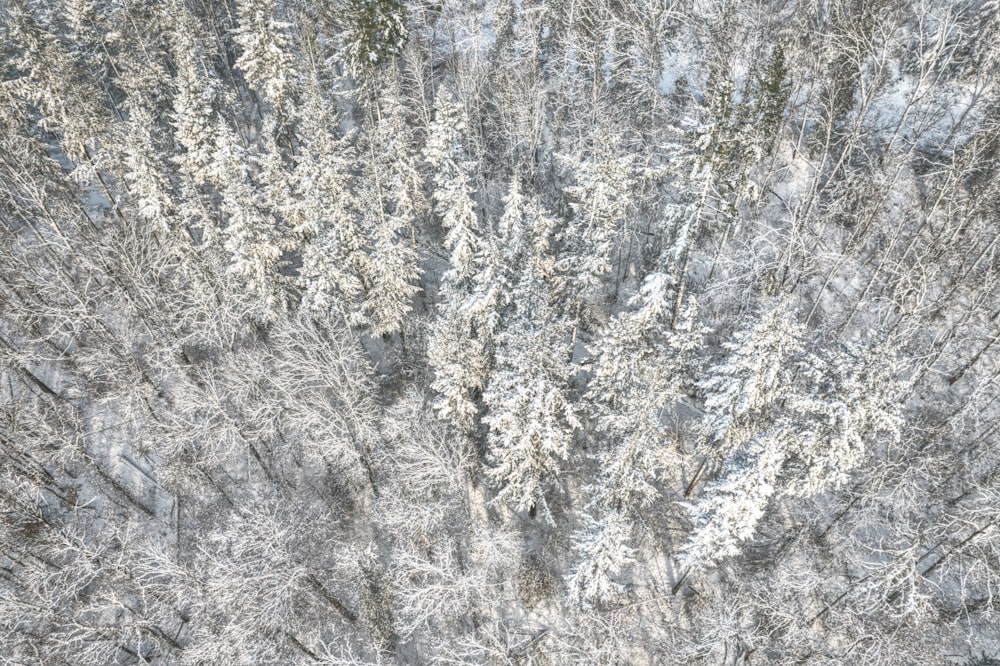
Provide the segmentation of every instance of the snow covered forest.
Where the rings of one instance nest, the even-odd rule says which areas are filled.
[[[0,665],[477,664],[879,665],[1000,665],[1000,1],[984,0],[0,0]]]

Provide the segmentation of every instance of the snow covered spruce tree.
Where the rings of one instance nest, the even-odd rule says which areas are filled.
[[[563,189],[574,213],[573,224],[563,232],[565,247],[560,266],[565,275],[569,301],[574,304],[603,300],[612,274],[614,250],[623,242],[622,232],[628,221],[631,205],[637,190],[631,162],[628,156],[615,155],[614,144],[595,146],[593,155],[564,159],[576,183]]]
[[[436,405],[442,415],[450,419],[459,427],[469,428],[478,412],[473,393],[482,390],[487,378],[488,366],[488,352],[464,306],[475,274],[479,270],[483,245],[476,205],[472,197],[472,163],[463,143],[468,121],[463,108],[447,88],[440,88],[435,99],[435,115],[424,152],[425,159],[434,171],[432,178],[434,209],[445,231],[444,247],[449,251],[448,267],[441,277],[440,316],[429,341],[428,357],[436,377],[432,387],[442,396]]]
[[[558,475],[560,462],[568,456],[575,429],[581,425],[567,394],[568,369],[564,345],[565,327],[552,322],[534,320],[521,316],[497,337],[497,365],[483,394],[487,412],[483,420],[489,427],[489,443],[490,475],[500,488],[495,500],[509,502],[515,510],[541,511],[542,515],[551,520],[545,496],[546,483]],[[521,297],[532,298],[531,292],[521,292]]]
[[[544,494],[549,479],[557,475],[559,462],[567,457],[575,429],[580,425],[567,391],[571,368],[567,361],[568,320],[550,305],[554,297],[551,282],[556,262],[552,252],[554,220],[536,199],[524,196],[518,173],[510,181],[495,235],[484,238],[481,268],[472,279],[462,310],[474,327],[480,347],[490,355],[483,356],[489,376],[482,395],[486,415],[489,474],[500,489],[494,501],[508,503],[517,511],[529,510],[533,515],[538,511],[551,520]]]
[[[366,224],[372,239],[372,255],[369,263],[370,279],[364,302],[365,318],[374,336],[402,331],[403,320],[412,310],[412,299],[419,290],[420,258],[414,244],[416,224],[426,213],[427,205],[424,196],[413,132],[405,123],[405,110],[397,88],[387,76],[386,83],[394,88],[386,92],[380,106],[369,120],[372,126],[360,150],[366,155],[366,171],[358,191]]]
[[[796,444],[790,451],[802,469],[802,476],[793,482],[790,490],[795,493],[809,494],[844,485],[850,478],[851,472],[867,458],[870,446],[876,443],[897,444],[902,437],[902,421],[899,404],[907,389],[898,358],[890,346],[883,344],[874,344],[869,346],[855,345],[833,351],[823,356],[810,355],[802,372],[808,381],[807,388],[790,399],[787,404],[792,438]]]
[[[174,3],[167,12],[166,18],[170,21],[166,29],[170,52],[176,63],[176,75],[173,82],[172,112],[170,116],[175,142],[184,150],[175,150],[173,158],[181,172],[199,185],[218,178],[214,162],[216,121],[213,107],[223,88],[210,67],[210,60],[215,55],[198,28],[197,19],[183,3]]]
[[[277,5],[273,0],[240,0],[236,3],[239,26],[232,37],[241,51],[235,65],[244,73],[249,84],[264,94],[268,103],[272,105],[282,118],[286,118],[290,107],[293,102],[292,96],[297,85],[296,76],[295,57],[291,50],[287,30],[291,27],[289,23],[279,20],[276,15]]]
[[[407,13],[406,4],[397,0],[347,0],[344,7],[345,30],[342,37],[348,70],[354,79],[367,88],[378,84],[377,72],[400,55],[407,40]]]
[[[617,586],[610,580],[630,558],[632,535],[642,514],[661,496],[656,485],[669,479],[675,480],[680,460],[665,419],[690,387],[694,354],[700,349],[702,332],[697,324],[696,305],[689,302],[685,318],[671,328],[670,311],[674,300],[669,277],[662,272],[649,275],[630,304],[634,309],[625,310],[612,319],[599,342],[594,371],[588,390],[595,427],[600,474],[590,488],[592,495],[578,539],[581,545],[580,562],[570,583],[571,594],[576,601],[603,602]],[[615,562],[615,570],[604,565]]]
[[[330,131],[335,119],[327,106],[327,101],[313,90],[306,93],[306,102],[299,111],[300,123],[299,127],[304,139],[294,167],[289,175],[291,194],[282,211],[286,220],[290,223],[301,261],[297,281],[301,294],[301,305],[307,311],[324,315],[333,312],[356,324],[364,323],[364,315],[359,306],[363,300],[366,283],[370,281],[371,266],[369,252],[370,245],[359,223],[351,166],[356,155],[354,146]]]
[[[702,494],[690,507],[695,527],[682,552],[685,566],[704,567],[737,553],[739,543],[749,539],[763,516],[771,496],[777,492],[778,476],[787,454],[788,425],[781,417],[781,404],[789,398],[795,374],[795,358],[802,350],[803,328],[786,302],[778,301],[766,306],[724,345],[729,354],[709,369],[699,386],[705,393],[705,426],[710,448],[706,455],[724,461],[719,476],[707,485]]]
[[[245,284],[249,294],[255,299],[259,318],[264,321],[273,321],[287,306],[280,264],[284,244],[282,222],[274,215],[274,211],[262,197],[262,188],[251,169],[255,161],[247,151],[241,148],[234,133],[220,119],[216,133],[219,138],[216,157],[222,192],[222,211],[225,216],[225,224],[222,229],[223,247],[230,256],[230,271]]]
[[[689,389],[693,373],[691,365],[702,344],[696,303],[689,303],[683,319],[670,324],[670,311],[672,292],[669,276],[663,273],[653,273],[644,280],[639,293],[631,301],[632,308],[614,317],[599,340],[593,378],[588,387],[588,397],[593,401],[599,435],[606,445],[600,467],[608,475],[596,490],[596,501],[609,508],[628,510],[645,508],[657,494],[650,481],[668,465],[669,434],[663,419]]]
[[[707,485],[701,497],[690,506],[696,527],[682,554],[687,565],[701,567],[739,553],[739,544],[751,538],[773,495],[808,495],[838,488],[865,457],[868,447],[881,439],[900,440],[898,400],[905,390],[894,355],[880,344],[856,352],[846,348],[825,358],[812,354],[803,354],[802,329],[786,306],[780,302],[764,310],[756,323],[736,333],[734,342],[724,344],[731,351],[729,358],[713,367],[701,387],[706,391],[706,422],[710,440],[724,460],[719,476]]]
[[[804,328],[786,302],[779,301],[765,306],[760,313],[734,334],[733,340],[722,345],[728,354],[719,362],[711,366],[698,386],[705,394],[705,424],[711,441],[726,446],[739,445],[750,434],[773,419],[772,408],[787,396],[792,383],[794,369],[791,361],[802,349]]]

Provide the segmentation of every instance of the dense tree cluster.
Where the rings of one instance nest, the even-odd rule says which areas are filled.
[[[0,664],[878,664],[988,664],[1000,659],[1000,10],[996,0],[804,1],[708,0],[6,0],[0,3]]]

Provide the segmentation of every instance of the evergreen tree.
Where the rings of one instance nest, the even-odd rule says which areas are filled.
[[[175,196],[170,178],[165,154],[151,132],[155,125],[151,116],[145,109],[135,108],[124,128],[118,128],[124,135],[120,141],[121,149],[121,163],[124,179],[128,188],[130,204],[134,206],[140,217],[153,225],[157,235],[162,238],[180,233],[184,229],[178,225],[177,210],[174,201]]]
[[[771,429],[750,441],[743,449],[729,457],[720,476],[706,487],[701,497],[690,506],[694,527],[680,553],[684,567],[706,568],[740,552],[741,543],[751,538],[764,515],[770,500],[778,491],[778,479],[787,454],[783,441],[789,434],[779,426]]]
[[[445,246],[450,253],[450,269],[442,276],[443,290],[451,289],[466,282],[476,270],[476,255],[480,248],[480,234],[478,218],[472,196],[472,163],[464,146],[463,136],[468,123],[464,110],[447,88],[441,87],[435,99],[435,116],[430,128],[424,156],[432,171],[434,209],[446,231]]]
[[[483,402],[488,411],[482,420],[489,426],[488,457],[492,465],[489,474],[500,488],[495,501],[510,503],[516,510],[539,509],[551,521],[544,493],[547,483],[558,471],[559,462],[567,457],[576,430],[581,427],[576,408],[567,395],[570,366],[566,361],[565,342],[570,326],[548,305],[549,295],[544,275],[536,263],[529,263],[513,292],[514,310],[508,314],[508,322],[496,336],[496,367],[483,393]]]
[[[483,394],[483,401],[488,410],[483,420],[489,427],[489,458],[492,464],[489,474],[500,488],[495,501],[510,503],[515,510],[539,509],[551,521],[544,493],[546,484],[559,470],[559,462],[568,455],[575,430],[581,426],[574,407],[566,395],[568,375],[560,331],[544,325],[535,327],[529,322],[518,322],[497,337],[498,364]]]
[[[507,193],[503,200],[503,212],[497,223],[496,233],[487,235],[483,240],[483,250],[480,255],[481,268],[473,278],[469,294],[463,305],[463,309],[487,351],[492,355],[495,336],[504,324],[505,315],[510,315],[518,283],[526,272],[541,278],[551,273],[551,260],[548,256],[548,239],[556,221],[546,213],[539,202],[523,195],[519,175],[515,174],[511,179]]]
[[[402,321],[412,309],[411,300],[419,290],[417,283],[420,276],[419,256],[413,242],[416,224],[425,207],[422,190],[422,180],[416,168],[412,133],[407,127],[398,91],[394,86],[383,97],[377,119],[373,119],[363,151],[366,156],[364,183],[360,190],[365,224],[372,236],[371,281],[366,292],[364,306],[365,316],[374,335],[381,335],[401,330]]]
[[[630,512],[645,508],[658,494],[652,483],[669,459],[667,430],[664,423],[667,412],[685,394],[691,370],[689,366],[701,344],[701,332],[698,327],[696,303],[689,303],[683,320],[670,327],[670,298],[672,292],[668,275],[655,273],[647,277],[631,304],[635,309],[625,311],[613,318],[599,342],[594,365],[594,375],[588,387],[587,397],[592,401],[598,430],[605,446],[600,454],[602,474],[595,489],[595,503],[614,510]]]
[[[579,604],[589,604],[607,602],[623,591],[624,586],[615,579],[623,575],[634,560],[635,552],[630,546],[632,524],[616,512],[612,512],[601,522],[596,521],[588,515],[584,515],[584,526],[576,531],[575,546],[580,555],[580,559],[568,582],[570,601]]]
[[[481,270],[483,245],[471,187],[471,163],[464,148],[463,135],[467,128],[465,113],[447,88],[440,88],[435,102],[435,115],[424,151],[424,158],[434,170],[432,193],[435,211],[446,230],[445,246],[450,252],[449,269],[441,276],[441,294],[444,300],[439,306],[440,316],[429,341],[428,357],[436,376],[431,387],[443,397],[435,403],[442,415],[450,418],[462,428],[470,427],[478,410],[471,396],[485,385],[489,366],[487,341],[480,336],[465,306],[477,271]]]
[[[488,352],[482,340],[474,335],[468,315],[458,304],[446,303],[439,311],[428,346],[428,361],[435,375],[430,387],[439,395],[434,405],[440,416],[449,419],[459,428],[470,430],[479,411],[476,401],[476,393],[482,391],[489,375],[490,363]]]
[[[656,485],[665,471],[678,465],[665,424],[668,412],[685,393],[693,354],[702,344],[694,303],[689,303],[684,320],[670,326],[670,279],[663,272],[649,275],[627,309],[612,319],[599,342],[592,379],[587,392],[595,417],[600,475],[590,487],[591,501],[585,512],[585,524],[577,534],[579,564],[571,586],[571,598],[582,603],[607,601],[616,587],[609,583],[632,554],[631,542],[637,520],[660,495]]]
[[[216,156],[216,168],[222,176],[222,208],[226,221],[222,230],[223,246],[230,256],[230,271],[241,280],[255,299],[254,311],[262,321],[272,321],[285,309],[284,280],[280,268],[282,253],[282,235],[279,222],[262,198],[252,177],[247,153],[238,146],[231,130],[220,121],[215,132],[220,138],[219,152]]]
[[[286,109],[292,101],[292,96],[298,85],[295,58],[288,33],[291,24],[277,19],[275,0],[237,0],[239,26],[234,33],[234,41],[242,50],[235,64],[245,75],[250,84],[265,94],[268,100],[283,116],[287,117]]]
[[[432,387],[447,398],[436,403],[443,414],[452,414],[463,427],[468,427],[479,410],[471,398],[484,387],[490,375],[497,352],[497,335],[520,318],[530,317],[525,310],[527,302],[518,302],[521,297],[540,304],[552,301],[548,284],[553,276],[554,264],[550,244],[557,221],[543,209],[540,203],[522,195],[518,178],[515,174],[504,200],[504,211],[498,222],[498,235],[484,237],[477,263],[479,268],[462,293],[451,291],[429,345],[428,354],[437,376]]]
[[[756,124],[757,133],[766,150],[770,151],[770,145],[780,129],[785,109],[792,91],[790,76],[782,45],[778,44],[774,47],[763,72],[758,75],[759,80],[755,97],[755,115],[758,120]]]
[[[722,344],[728,353],[727,357],[711,367],[699,385],[705,396],[706,426],[715,442],[736,442],[773,416],[768,413],[769,408],[783,399],[787,394],[791,380],[791,358],[801,350],[804,327],[784,303],[779,302],[764,308],[761,314],[735,333],[732,341]]]
[[[682,551],[681,559],[688,567],[706,567],[739,552],[739,544],[752,536],[772,496],[779,492],[778,477],[788,457],[792,432],[780,409],[781,403],[793,394],[794,356],[802,350],[803,327],[784,303],[780,301],[764,308],[760,314],[735,333],[733,341],[722,344],[729,353],[725,359],[712,366],[699,385],[705,394],[704,426],[716,446],[723,445],[724,462],[720,476],[708,484],[701,497],[690,506],[695,527]]]
[[[171,3],[168,17],[171,21],[169,32],[170,53],[176,64],[171,120],[174,131],[174,139],[185,151],[174,154],[173,159],[184,174],[193,180],[195,184],[216,183],[220,177],[215,162],[217,118],[213,108],[220,93],[220,85],[213,75],[207,61],[211,55],[204,40],[199,38],[196,19],[182,2]]]
[[[604,300],[612,270],[619,268],[611,261],[616,242],[622,242],[621,232],[629,221],[632,202],[638,189],[631,158],[627,153],[621,156],[615,146],[602,146],[589,156],[578,155],[565,160],[575,181],[574,185],[562,188],[574,213],[572,222],[560,236],[564,246],[559,264],[569,305],[578,306],[582,303]]]
[[[308,93],[304,109],[300,113],[300,130],[305,138],[290,178],[291,195],[282,213],[289,222],[301,256],[301,265],[297,281],[302,293],[302,306],[309,311],[321,313],[337,312],[355,324],[364,324],[364,314],[360,308],[366,285],[370,283],[372,271],[369,240],[361,229],[352,172],[357,154],[348,140],[336,138],[330,130],[333,120],[326,110],[324,100],[314,93]]]
[[[877,344],[865,349],[847,348],[822,357],[811,354],[803,371],[811,390],[801,390],[788,401],[788,429],[794,434],[795,446],[788,446],[801,475],[792,484],[790,490],[797,494],[808,495],[842,486],[870,452],[870,445],[878,441],[897,443],[902,439],[900,405],[900,397],[905,394],[906,386],[899,378],[901,368],[892,347],[884,344]]]
[[[100,102],[104,98],[99,89],[56,36],[47,30],[37,21],[30,5],[23,0],[12,0],[5,9],[5,35],[16,47],[10,63],[19,75],[7,83],[15,92],[33,104],[39,111],[41,128],[60,134],[60,143],[67,156],[79,166],[87,164],[96,147],[95,141],[110,125],[110,115],[106,113]],[[92,167],[81,171],[80,177],[84,182],[91,177]]]
[[[399,0],[346,0],[344,11],[344,21],[346,28],[343,37],[348,69],[352,76],[363,85],[374,83],[379,69],[391,62],[401,54],[408,38],[406,6]]]
[[[780,388],[770,381],[750,387],[729,374],[728,384],[735,389],[726,399],[737,407],[730,412],[726,438],[738,430],[747,442],[735,441],[737,447],[727,457],[720,476],[706,487],[702,496],[690,506],[696,527],[682,552],[687,566],[704,567],[739,552],[739,544],[751,538],[772,496],[779,495],[809,495],[843,486],[850,472],[861,464],[869,445],[880,438],[893,443],[901,439],[898,399],[904,389],[892,351],[878,344],[861,354],[845,350],[825,358],[811,354],[799,359],[796,376],[780,369],[776,360],[802,344],[795,340],[790,348],[787,339],[780,345],[767,344],[770,349],[755,346],[762,359],[757,371],[781,382]],[[737,334],[744,342],[782,339],[773,326],[781,321],[780,308],[770,310],[751,336]],[[719,385],[722,377],[715,375],[710,384]],[[794,322],[786,320],[784,325],[794,329]],[[721,423],[716,412],[714,423]],[[746,419],[755,414],[753,423]]]

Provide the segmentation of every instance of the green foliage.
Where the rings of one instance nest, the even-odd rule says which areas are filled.
[[[854,99],[862,79],[863,65],[870,51],[874,48],[879,24],[885,20],[888,12],[894,11],[890,3],[880,0],[865,2],[858,0],[848,0],[833,9],[831,32],[832,42],[829,48],[832,58],[829,63],[826,79],[825,102],[826,121],[834,125],[839,124],[855,105]]]
[[[374,73],[400,55],[408,38],[406,8],[400,0],[347,0],[345,8],[345,17],[346,29],[344,38],[349,70],[352,76],[359,81],[366,82],[371,79]]]
[[[518,596],[527,608],[533,608],[547,599],[556,594],[558,584],[551,570],[535,555],[529,555],[523,559],[518,570],[516,579]]]
[[[704,121],[693,131],[691,139],[697,155],[696,162],[722,199],[720,209],[725,219],[732,220],[737,216],[737,200],[757,200],[759,193],[750,176],[752,167],[770,153],[781,128],[782,121],[792,90],[791,78],[782,45],[776,45],[768,59],[752,63],[745,81],[739,91],[727,68],[714,68],[707,82],[704,109]]]
[[[779,43],[774,49],[766,67],[763,72],[759,74],[755,99],[755,114],[757,121],[758,135],[761,141],[769,145],[779,131],[785,108],[791,94],[792,86],[783,48]]]

